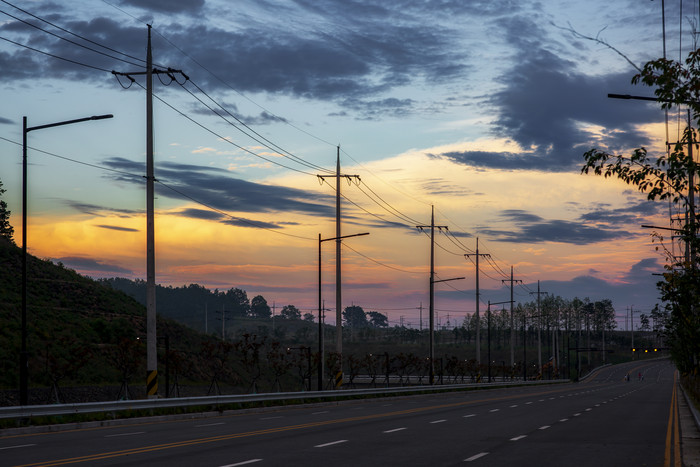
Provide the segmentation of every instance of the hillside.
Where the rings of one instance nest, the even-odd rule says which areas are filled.
[[[27,266],[27,320],[30,387],[49,387],[58,392],[62,386],[79,384],[84,385],[122,384],[126,372],[129,380],[140,381],[145,376],[143,345],[131,344],[142,342],[138,338],[145,335],[145,308],[127,295],[48,260],[42,260],[29,255]],[[21,275],[22,253],[20,248],[0,238],[0,388],[13,391],[18,387],[19,359],[21,340]],[[158,319],[159,335],[169,335],[178,346],[200,348],[206,337],[173,321]],[[131,367],[127,368],[125,357],[123,351],[132,352]]]

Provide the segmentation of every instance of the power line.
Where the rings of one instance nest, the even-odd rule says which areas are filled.
[[[421,275],[426,274],[423,272],[418,272],[410,271],[391,266],[381,262],[361,253],[343,242],[342,246],[351,250],[357,254],[381,266],[394,270],[410,274]]]
[[[195,83],[189,80],[195,88],[209,99],[228,115],[237,121],[241,125],[257,136],[257,138],[246,132],[228,120],[223,116],[206,104],[182,84],[181,85],[188,93],[211,111],[238,130],[255,141],[273,151],[278,152],[285,157],[291,158],[297,162],[310,168],[329,173],[333,173],[333,171],[309,162],[301,158],[282,148],[278,145],[259,133],[244,122],[239,118],[230,112],[222,105],[215,100],[200,87]]]
[[[226,142],[247,153],[271,163],[289,170],[307,175],[315,176],[315,174],[294,168],[265,157],[239,145],[227,138],[217,133],[178,109],[157,95],[153,94],[154,97],[172,110],[209,133]],[[136,84],[144,90],[146,89],[139,83]]]
[[[225,212],[199,200],[161,181],[156,179],[157,183],[187,199],[229,218],[249,225],[253,227],[272,232],[278,234],[306,240],[316,240],[315,238],[307,237],[291,234],[274,229],[267,228],[253,221],[231,215]],[[141,179],[143,175],[136,174],[73,159],[33,147],[28,147],[28,149],[77,164],[82,165],[101,170]],[[0,139],[19,146],[23,144],[1,136]]]
[[[170,186],[162,181],[156,179],[155,181],[161,185],[184,197],[213,211],[235,220],[245,223],[260,229],[291,237],[307,240],[316,240],[315,238],[307,237],[291,234],[274,229],[264,227],[257,222],[233,216],[225,212],[184,193],[182,191]]]
[[[27,49],[50,57],[71,63],[95,70],[104,72],[111,73],[111,70],[109,70],[95,66],[86,64],[81,62],[63,57],[47,52],[29,46],[9,39],[4,37],[0,36],[0,39],[13,44]]]
[[[76,42],[49,31],[2,10],[0,10],[0,13],[4,14],[26,25],[69,43],[93,52],[122,62],[137,66],[141,66],[141,64],[136,64],[127,60],[117,57]],[[22,11],[42,21],[48,22],[25,11],[20,9]],[[3,0],[0,0],[9,5],[14,6]],[[127,55],[117,51],[116,52],[126,56]],[[64,30],[64,29],[49,23],[58,28]],[[65,30],[65,31],[70,33],[70,31]],[[81,39],[88,40],[83,38]],[[97,44],[101,47],[101,45]]]
[[[380,177],[365,166],[352,157],[349,153],[342,149],[340,150],[362,168],[369,173],[398,192],[414,200],[427,205],[430,205],[430,203],[419,199],[399,189],[392,184],[391,184]]]

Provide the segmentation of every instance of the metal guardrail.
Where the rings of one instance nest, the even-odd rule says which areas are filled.
[[[537,385],[569,382],[569,380],[550,380],[521,382],[516,380],[512,382],[501,382],[422,386],[331,390],[327,391],[314,391],[212,396],[158,399],[125,400],[121,401],[42,405],[0,407],[0,419],[18,419],[45,416],[52,416],[130,411],[150,410],[179,407],[212,407],[253,402],[279,402],[293,400],[319,400],[385,394],[406,394],[423,392],[455,390],[473,388],[486,388],[523,385]]]

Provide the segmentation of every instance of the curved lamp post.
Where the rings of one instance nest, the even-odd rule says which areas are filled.
[[[28,405],[28,363],[27,340],[27,321],[26,317],[27,305],[27,134],[31,131],[94,120],[113,118],[113,114],[107,114],[64,121],[31,127],[27,127],[27,117],[23,116],[23,161],[22,184],[22,278],[21,329],[20,373],[20,406]]]

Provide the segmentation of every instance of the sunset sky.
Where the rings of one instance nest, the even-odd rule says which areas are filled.
[[[136,0],[0,1],[0,172],[18,245],[21,238],[21,164],[22,116],[33,126],[111,112],[115,118],[29,132],[29,251],[94,277],[145,278],[145,80],[118,79],[110,72],[143,72],[148,24],[153,24],[153,59],[157,67],[181,70],[186,76],[154,78],[157,283],[176,286],[197,283],[213,289],[243,288],[250,297],[261,294],[279,309],[289,303],[307,311],[317,306],[318,235],[335,237],[335,180],[316,177],[335,173],[337,145],[343,173],[360,178],[342,182],[343,236],[367,231],[371,234],[343,242],[343,306],[355,305],[389,314],[390,323],[418,326],[419,306],[428,307],[430,240],[415,227],[429,224],[432,204],[436,224],[450,229],[436,234],[435,260],[437,279],[466,278],[436,285],[436,308],[441,324],[458,323],[475,310],[475,264],[463,254],[474,253],[478,236],[481,258],[481,306],[510,299],[503,281],[514,267],[516,301],[533,301],[538,279],[542,290],[566,298],[612,299],[621,323],[629,306],[647,313],[657,302],[655,283],[665,261],[642,224],[669,225],[669,205],[646,201],[645,195],[620,182],[580,173],[584,152],[595,147],[622,154],[643,145],[653,153],[665,150],[665,114],[653,103],[608,99],[607,93],[653,96],[653,90],[629,84],[637,66],[663,55],[661,2],[648,0],[590,1],[313,1]],[[667,57],[684,57],[693,45],[688,23],[697,18],[696,1],[680,7],[680,1],[666,1]],[[335,250],[333,242],[323,243],[324,295],[327,308],[334,308]],[[604,40],[620,52],[574,35],[571,30]],[[678,135],[677,114],[669,115],[670,141]]]

